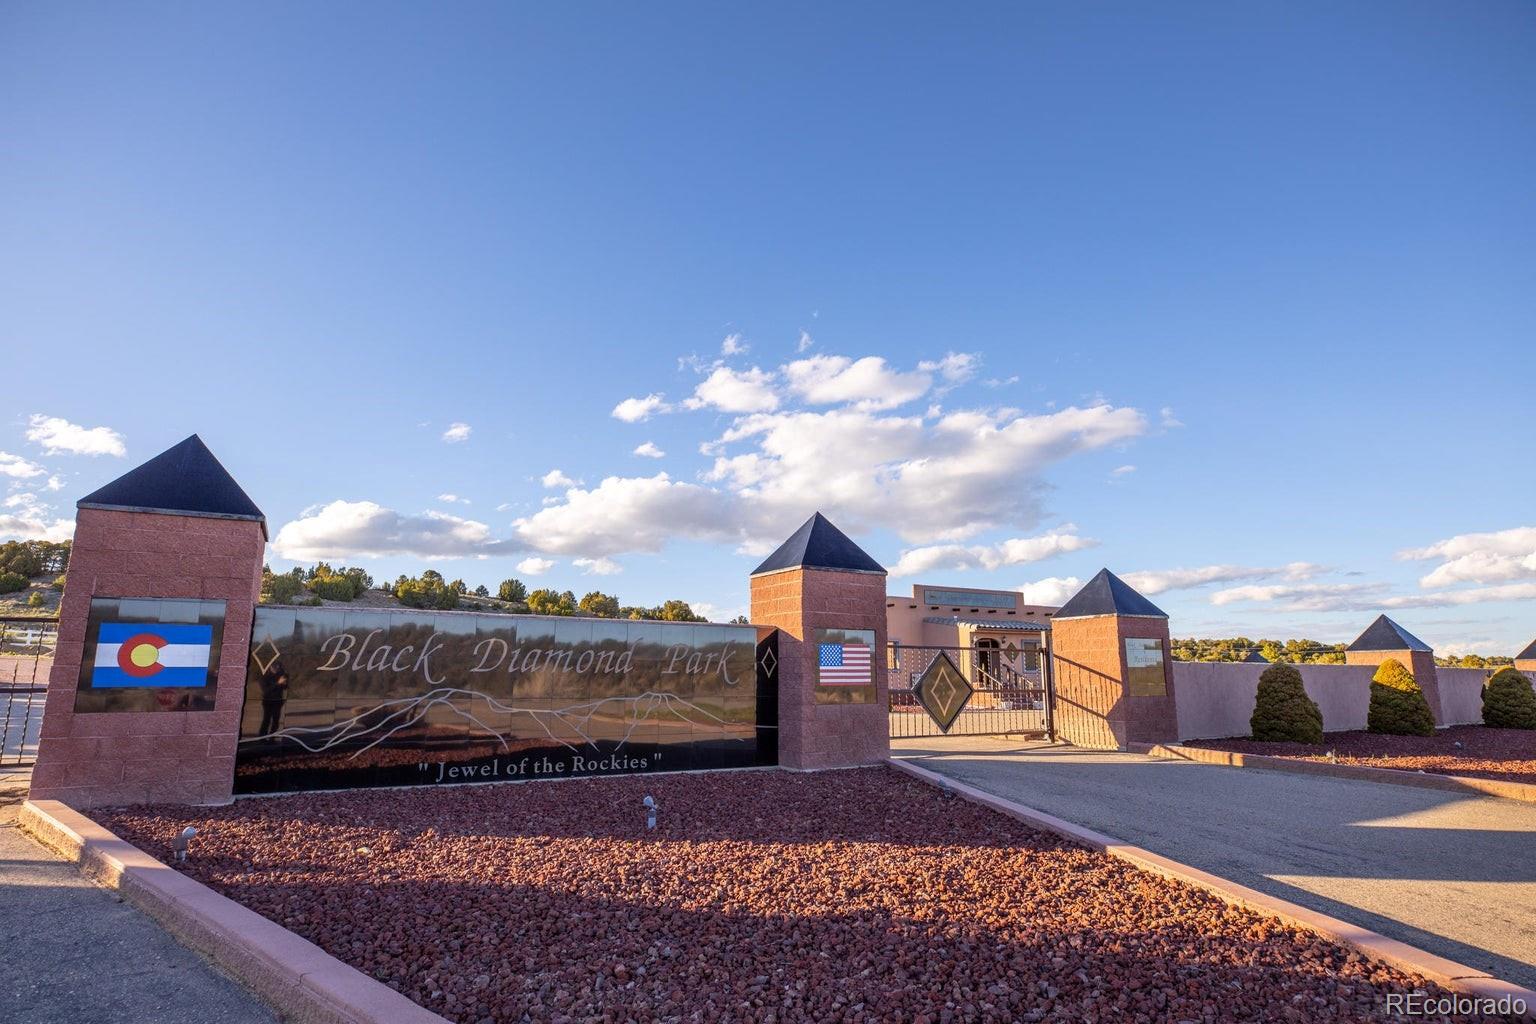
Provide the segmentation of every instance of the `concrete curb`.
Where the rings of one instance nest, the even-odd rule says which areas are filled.
[[[1536,785],[1464,776],[1411,772],[1402,770],[1302,760],[1279,756],[1225,751],[1171,744],[1132,744],[1129,749],[1133,752],[1171,760],[1186,760],[1207,764],[1284,771],[1302,774],[1311,774],[1427,789],[1484,795],[1536,804]]]
[[[893,758],[888,763],[903,772],[1041,830],[1047,831],[1157,874],[1189,883],[1231,904],[1274,917],[1360,951],[1364,955],[1410,973],[1419,974],[1450,990],[1483,999],[1522,999],[1526,1008],[1523,1019],[1536,1021],[1536,992],[1498,979],[1490,975],[1363,928],[1230,881],[1015,802],[988,793],[925,768]]]
[[[310,942],[147,855],[82,814],[55,800],[28,801],[22,806],[17,822],[34,838],[74,862],[85,876],[112,890],[167,929],[179,942],[214,961],[282,1014],[284,1020],[310,1024],[449,1024],[445,1019],[328,954]]]

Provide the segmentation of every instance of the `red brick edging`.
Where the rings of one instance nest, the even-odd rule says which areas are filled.
[[[34,838],[75,862],[82,874],[119,894],[168,930],[181,943],[211,959],[289,1019],[307,1024],[449,1024],[445,1019],[328,954],[310,942],[147,855],[82,814],[55,800],[26,801],[18,822]]]
[[[1165,759],[1186,760],[1208,764],[1285,771],[1302,774],[1312,774],[1413,787],[1465,793],[1469,791],[1485,795],[1536,804],[1536,785],[1502,780],[1323,762],[1271,755],[1225,751],[1171,744],[1132,744],[1131,751]]]
[[[1231,904],[1274,917],[1360,951],[1364,955],[1410,973],[1420,974],[1448,989],[1481,998],[1522,1000],[1526,1008],[1525,1019],[1536,1021],[1536,992],[1505,982],[1490,975],[1372,931],[1230,881],[1018,803],[989,793],[894,757],[887,763],[921,780],[1044,831],[1050,832],[1157,874],[1189,883]]]

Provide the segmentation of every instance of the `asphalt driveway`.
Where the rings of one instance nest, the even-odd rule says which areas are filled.
[[[25,791],[25,775],[3,771],[0,775],[0,951],[0,1019],[12,1024],[275,1024],[277,1016],[240,985],[180,944],[144,914],[82,877],[75,867],[20,832],[14,816]]]
[[[1254,888],[1363,926],[1526,987],[1536,988],[1536,804],[1368,782],[1161,760],[1148,757],[989,737],[892,740],[893,754],[961,781]]]

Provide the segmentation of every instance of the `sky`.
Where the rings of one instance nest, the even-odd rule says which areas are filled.
[[[892,570],[891,594],[921,583],[1014,588],[1053,604],[1106,565],[1170,612],[1173,635],[1349,640],[1383,610],[1443,652],[1511,654],[1536,634],[1536,4],[1391,3],[838,5],[598,4],[8,4],[0,9],[0,356],[8,400],[0,417],[0,539],[68,536],[78,498],[196,431],[267,514],[275,569],[326,558],[388,578],[429,568],[493,587],[504,577],[647,605],[680,597],[720,619],[746,611],[750,569],[817,509]]]

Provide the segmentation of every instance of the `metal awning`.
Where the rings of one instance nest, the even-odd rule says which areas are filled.
[[[957,616],[932,616],[923,618],[925,623],[1005,630],[1035,632],[1045,632],[1050,630],[1049,621],[1037,621],[1010,619],[996,619],[964,618]]]

